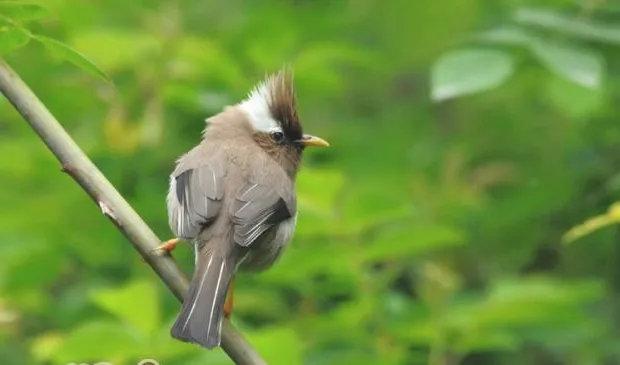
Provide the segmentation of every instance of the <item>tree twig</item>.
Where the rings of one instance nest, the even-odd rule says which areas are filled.
[[[84,153],[42,103],[17,74],[4,60],[0,59],[0,90],[39,136],[61,163],[62,170],[68,173],[91,197],[104,215],[108,217],[127,238],[141,255],[179,300],[183,299],[188,287],[188,281],[186,276],[170,256],[162,256],[152,251],[161,241]],[[222,330],[222,348],[235,363],[241,365],[266,365],[266,363],[229,321],[225,319]]]

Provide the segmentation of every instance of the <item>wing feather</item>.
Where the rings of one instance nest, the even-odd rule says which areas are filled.
[[[255,183],[253,184],[248,184],[236,198],[233,207],[233,215],[232,219],[235,224],[234,237],[235,242],[240,246],[247,247],[257,240],[268,229],[285,220],[292,217],[296,211],[296,201],[294,196],[288,198],[287,200],[276,193],[274,189],[262,184]]]
[[[170,187],[168,199],[169,225],[178,238],[190,240],[194,238],[216,218],[220,212],[224,195],[224,185],[222,181],[224,174],[223,170],[216,165],[204,165],[177,173],[171,176]]]

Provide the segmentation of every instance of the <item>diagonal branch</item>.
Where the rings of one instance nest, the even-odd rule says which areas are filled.
[[[9,65],[0,58],[0,90],[39,136],[61,163],[63,171],[67,172],[90,196],[98,205],[103,214],[107,216],[128,239],[141,255],[179,300],[183,299],[188,287],[187,278],[170,256],[161,256],[152,251],[161,242],[153,232],[83,152],[43,104]],[[222,330],[222,348],[237,365],[266,365],[266,363],[229,321],[225,320]]]

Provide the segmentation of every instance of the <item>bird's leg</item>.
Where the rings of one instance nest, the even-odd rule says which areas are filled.
[[[229,319],[232,313],[234,304],[234,276],[231,280],[231,282],[229,287],[224,305],[224,316]]]
[[[178,238],[174,238],[164,242],[160,245],[155,248],[150,250],[150,251],[159,255],[163,253],[165,253],[169,254],[175,249],[177,245],[177,244],[182,240]],[[145,258],[143,257],[141,258],[142,262],[146,262]]]
[[[167,253],[171,253],[176,247],[180,240],[179,238],[175,238],[162,242],[164,243],[157,247],[152,251],[162,251]]]

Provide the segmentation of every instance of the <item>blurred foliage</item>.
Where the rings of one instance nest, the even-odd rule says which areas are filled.
[[[620,95],[620,0],[539,0],[335,1],[317,0],[213,1],[179,0],[101,1],[45,0],[27,2],[0,0],[0,51],[161,238],[169,238],[164,199],[174,160],[198,141],[206,117],[241,99],[263,75],[289,62],[295,68],[301,114],[307,130],[328,139],[333,148],[308,152],[298,180],[300,219],[293,244],[274,268],[258,276],[238,276],[234,321],[271,364],[432,364],[620,364],[620,246],[618,235],[620,188],[620,127],[616,105]],[[222,350],[209,352],[172,340],[167,333],[180,305],[73,181],[60,173],[58,163],[7,102],[0,97],[0,239],[0,359],[3,365],[64,364],[71,362],[130,364],[149,357],[163,364],[230,364]],[[181,247],[173,254],[188,272],[192,272],[192,251]]]

